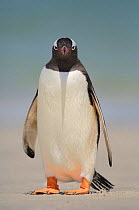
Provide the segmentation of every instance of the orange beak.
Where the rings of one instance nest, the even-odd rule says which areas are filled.
[[[64,55],[66,55],[70,50],[65,46],[63,46],[62,49],[58,50]]]

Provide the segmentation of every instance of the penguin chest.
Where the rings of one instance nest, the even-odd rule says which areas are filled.
[[[96,120],[96,116],[95,111],[90,104],[87,88],[87,82],[85,76],[78,70],[70,72],[59,72],[51,70],[44,68],[40,76],[38,96],[38,108],[37,112],[38,124],[38,136],[40,143],[43,160],[46,162],[45,165],[53,170],[61,169],[61,171],[69,171],[80,170],[86,158],[91,158],[86,153],[86,149],[90,155],[93,148],[92,138],[95,134],[97,126]],[[93,129],[95,132],[91,133]]]

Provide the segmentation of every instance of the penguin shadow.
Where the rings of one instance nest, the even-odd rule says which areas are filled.
[[[86,194],[74,194],[77,192],[75,192],[71,194],[67,194],[67,192],[66,191],[62,191],[56,194],[51,193],[50,194],[47,190],[46,193],[42,193],[40,192],[36,193],[35,196],[41,195],[88,195]],[[87,194],[100,194],[104,192],[105,191],[91,191]],[[34,196],[34,194],[31,194],[35,191],[29,191],[22,194],[27,195],[29,195]]]

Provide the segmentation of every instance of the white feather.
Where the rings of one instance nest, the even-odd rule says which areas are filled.
[[[57,41],[60,39],[58,39],[54,42],[53,46],[56,47],[57,47]]]
[[[75,47],[76,45],[75,41],[71,39],[72,43],[72,47]]]
[[[84,75],[78,70],[70,72],[59,72],[44,68],[40,76],[38,96],[38,109],[37,113],[38,123],[38,136],[40,144],[44,166],[46,177],[51,176],[55,176],[58,180],[65,181],[81,181],[81,177],[85,177],[88,181],[92,180],[94,171],[97,148],[97,122],[95,109],[90,105],[87,89],[87,83]]]
[[[75,41],[72,39],[71,38],[72,43],[72,47],[75,47],[76,45]],[[53,46],[56,47],[57,47],[57,41],[60,39],[58,39],[54,42]]]

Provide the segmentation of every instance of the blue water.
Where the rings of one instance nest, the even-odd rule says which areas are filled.
[[[39,75],[42,68],[51,58],[51,49],[54,41],[60,37],[71,37],[77,43],[79,51],[79,57],[88,71],[92,79],[99,97],[106,120],[108,124],[115,123],[138,123],[139,113],[139,48],[139,29],[138,25],[139,21],[139,1],[132,1],[128,0],[124,1],[98,0],[74,1],[54,0],[48,1],[26,0],[22,1],[14,0],[10,1],[1,1],[0,8],[0,70],[0,126],[22,125],[28,108],[34,95],[38,85]]]

